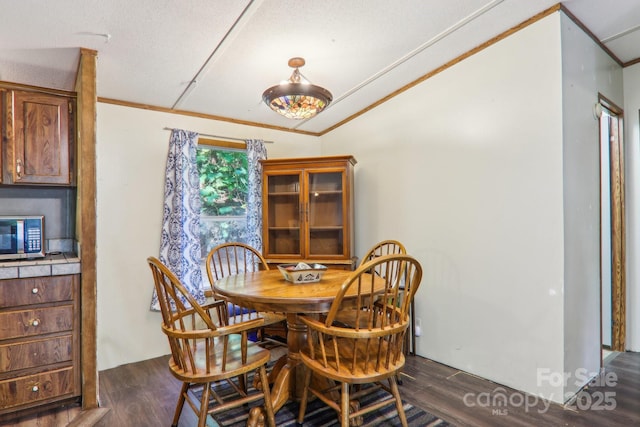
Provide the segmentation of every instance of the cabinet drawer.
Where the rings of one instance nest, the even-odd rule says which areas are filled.
[[[0,308],[12,307],[26,305],[73,300],[73,284],[74,276],[48,276],[20,279],[0,280]]]
[[[70,331],[73,329],[73,305],[64,305],[62,306],[50,307],[38,309],[15,311],[0,313],[0,339],[6,339],[31,336],[50,333]]]
[[[18,406],[46,400],[58,398],[65,395],[72,395],[74,392],[73,367],[56,370],[2,381],[0,381],[0,412],[5,412],[5,410]]]
[[[71,335],[34,340],[5,345],[0,345],[0,372],[4,373],[28,368],[39,367],[57,363],[72,361],[73,351],[73,339]]]

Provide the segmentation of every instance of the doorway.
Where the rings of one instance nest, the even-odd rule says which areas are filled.
[[[624,351],[625,345],[626,323],[625,232],[624,155],[623,135],[623,111],[600,94],[598,106],[600,129],[600,177],[601,201],[600,205],[601,219],[600,227],[601,259],[601,340],[602,350]],[[600,359],[604,362],[604,356]]]

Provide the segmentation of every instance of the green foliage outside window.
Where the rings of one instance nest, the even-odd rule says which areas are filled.
[[[200,223],[201,254],[204,259],[212,248],[220,244],[233,241],[238,242],[246,242],[246,213],[248,186],[247,159],[246,152],[226,150],[200,146],[197,150],[196,160],[199,173],[201,206]]]
[[[246,152],[240,151],[227,151],[200,147],[197,151],[196,159],[200,177],[201,215],[222,216],[246,215],[247,195],[248,188],[247,159]]]

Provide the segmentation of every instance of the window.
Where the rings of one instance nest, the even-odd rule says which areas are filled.
[[[200,178],[200,197],[201,201],[200,228],[201,252],[204,259],[212,248],[222,243],[233,241],[247,243],[248,238],[246,217],[248,185],[248,167],[246,150],[229,148],[210,145],[199,145],[196,156],[197,165]]]

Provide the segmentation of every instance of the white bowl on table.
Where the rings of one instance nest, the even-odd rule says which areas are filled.
[[[285,279],[286,280],[293,283],[313,283],[318,282],[321,280],[324,273],[327,269],[327,267],[321,264],[314,264],[298,263],[296,264],[282,264],[278,265],[278,268]]]

